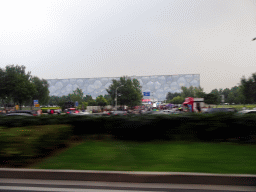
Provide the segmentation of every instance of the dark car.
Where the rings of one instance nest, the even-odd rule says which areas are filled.
[[[213,113],[228,112],[237,112],[237,110],[233,108],[211,108],[202,113]]]
[[[9,111],[8,113],[5,114],[8,116],[37,116],[37,112],[32,110],[17,110],[13,111]]]
[[[25,113],[8,113],[10,114],[6,114],[6,116],[35,116],[33,114]]]
[[[113,111],[112,110],[111,115],[127,115],[127,111]]]

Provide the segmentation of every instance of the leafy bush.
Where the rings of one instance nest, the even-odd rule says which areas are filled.
[[[8,162],[14,165],[22,164],[25,162],[37,157],[45,156],[48,153],[64,144],[66,144],[68,140],[72,135],[72,129],[70,125],[48,125],[44,126],[37,126],[21,127],[6,129],[0,129],[0,137],[1,141],[0,154],[1,163]]]
[[[14,127],[20,127],[36,125],[48,125],[67,124],[72,126],[72,135],[80,136],[108,134],[112,135],[115,139],[126,140],[141,141],[164,140],[181,140],[222,141],[226,141],[232,137],[241,141],[247,141],[251,139],[251,136],[256,135],[255,127],[256,125],[256,114],[246,115],[240,115],[232,113],[198,114],[188,114],[181,115],[138,115],[116,116],[94,116],[90,115],[86,116],[59,115],[32,117],[0,117],[0,126],[4,129]]]

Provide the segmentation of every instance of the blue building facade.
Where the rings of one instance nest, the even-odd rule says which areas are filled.
[[[199,87],[200,85],[200,74],[179,74],[177,75],[168,75],[146,76],[128,76],[132,79],[135,78],[139,81],[142,88],[142,92],[148,92],[151,94],[148,96],[144,96],[144,99],[152,99],[158,101],[164,101],[168,92],[174,93],[177,92],[181,92],[181,86],[190,87],[190,86]],[[84,95],[91,95],[94,99],[98,96],[108,94],[106,90],[112,83],[113,78],[119,81],[120,77],[102,77],[100,78],[82,78],[60,79],[47,79],[49,86],[50,96],[60,96],[67,95],[71,93],[78,88],[83,90]]]

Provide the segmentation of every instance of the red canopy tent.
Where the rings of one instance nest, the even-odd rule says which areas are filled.
[[[201,111],[201,107],[203,106],[204,98],[197,98],[187,97],[189,98],[185,98],[185,103],[184,101],[183,106],[186,105],[188,105],[192,112],[194,112],[194,108],[198,108],[196,109],[200,111],[199,112]]]
[[[184,101],[183,105],[191,105],[192,107],[192,112],[194,112],[193,107],[194,109],[194,98],[190,97],[186,98],[185,99],[185,103]]]

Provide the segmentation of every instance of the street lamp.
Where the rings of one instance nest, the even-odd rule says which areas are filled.
[[[117,111],[117,89],[125,85],[122,85],[116,88],[116,93],[115,102],[116,100],[115,107]]]

